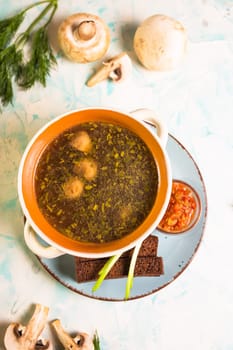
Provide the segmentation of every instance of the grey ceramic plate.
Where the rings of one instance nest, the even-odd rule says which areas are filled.
[[[180,142],[170,135],[167,144],[167,151],[171,161],[172,173],[174,179],[182,180],[191,185],[199,195],[202,209],[200,218],[197,224],[191,229],[185,233],[176,235],[166,234],[156,230],[152,233],[158,236],[159,240],[158,251],[158,256],[163,257],[164,269],[164,274],[159,277],[136,277],[131,292],[131,296],[128,300],[139,298],[156,292],[170,283],[182,273],[191,261],[200,244],[205,226],[207,211],[207,202],[205,186],[199,168],[190,154],[183,146]],[[37,258],[48,272],[57,280],[68,288],[80,294],[93,298],[108,301],[120,301],[124,300],[126,278],[110,280],[105,280],[97,292],[92,293],[93,282],[78,283],[75,280],[74,257],[67,255],[54,259]]]

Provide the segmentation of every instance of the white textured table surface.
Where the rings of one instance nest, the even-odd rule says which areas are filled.
[[[12,321],[24,321],[35,303],[41,303],[50,307],[49,321],[59,317],[68,331],[83,330],[92,334],[96,328],[100,336],[102,350],[156,349],[163,350],[233,350],[233,285],[232,278],[233,260],[232,256],[233,236],[233,64],[233,0],[164,1],[160,0],[155,2],[131,0],[107,1],[59,0],[59,8],[50,29],[51,39],[58,56],[58,66],[52,73],[46,88],[37,86],[26,92],[15,90],[14,104],[3,109],[0,118],[0,349],[4,349],[3,335],[7,325]],[[141,299],[125,302],[107,302],[91,299],[72,292],[52,278],[41,266],[38,261],[25,245],[23,237],[23,219],[17,196],[16,180],[19,161],[27,143],[36,131],[48,121],[65,112],[85,106],[100,106],[120,108],[129,111],[143,107],[151,108],[165,120],[169,130],[190,152],[199,166],[206,185],[208,200],[208,219],[202,243],[191,264],[178,279],[157,293]],[[96,64],[81,65],[68,62],[59,52],[56,38],[57,28],[62,19],[75,12],[85,12],[99,14],[111,29],[111,44],[109,56],[125,50],[133,60],[133,75],[124,85],[114,85],[106,81],[92,89],[84,85]],[[161,74],[147,71],[137,63],[132,47],[132,39],[137,25],[148,16],[156,13],[162,13],[180,20],[187,28],[190,42],[187,60],[179,71]],[[30,0],[23,0],[18,3],[12,0],[6,1],[0,0],[1,18],[12,14],[25,5],[30,4]]]

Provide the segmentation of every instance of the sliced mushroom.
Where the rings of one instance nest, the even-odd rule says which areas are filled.
[[[58,38],[60,46],[64,53],[70,60],[81,63],[85,63],[94,61],[99,59],[104,56],[108,49],[110,44],[110,30],[101,18],[95,15],[87,13],[77,13],[70,16],[61,23],[58,30]]]
[[[60,320],[56,319],[58,320],[53,321],[52,324],[60,341],[64,347],[64,350],[71,350],[69,349],[76,350],[94,350],[94,346],[92,338],[86,333],[79,333],[73,338],[66,332],[65,331],[62,326]]]
[[[27,327],[17,323],[11,323],[8,327],[5,334],[4,341],[5,346],[7,350],[39,350],[37,349],[45,350],[43,349],[49,350],[53,350],[53,346],[51,342],[40,337],[41,334],[45,326],[47,319],[49,308],[40,304],[36,304],[34,312],[30,320],[29,321]]]
[[[115,82],[121,82],[125,80],[130,76],[132,69],[132,65],[131,60],[128,55],[124,52],[114,57],[103,63],[103,65],[88,81],[86,86],[91,87],[104,80],[109,78],[113,80]]]

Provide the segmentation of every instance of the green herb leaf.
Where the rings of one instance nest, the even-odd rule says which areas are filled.
[[[13,97],[12,77],[16,74],[22,61],[22,52],[19,50],[17,50],[15,45],[11,45],[4,50],[0,52],[0,82],[1,80],[0,89],[0,98],[3,105],[7,105],[8,103],[12,103]]]
[[[1,83],[0,90],[0,100],[3,106],[13,102],[13,92],[12,79],[15,78],[17,83],[22,87],[26,89],[34,85],[35,82],[40,82],[44,87],[46,84],[46,79],[50,72],[51,67],[56,63],[56,59],[49,44],[47,32],[47,28],[53,17],[57,8],[57,0],[43,0],[34,3],[24,9],[16,15],[0,21],[0,79]],[[26,12],[32,8],[42,4],[48,4],[35,19],[34,19],[26,30],[18,35],[12,43],[11,43],[20,25],[24,20]],[[25,43],[30,43],[30,39],[32,36],[31,53],[31,57],[28,62],[24,63],[23,51]],[[46,23],[35,32],[34,29],[38,24],[49,12],[50,15]]]
[[[25,89],[31,88],[36,82],[41,83],[44,87],[46,84],[46,79],[49,74],[52,67],[56,63],[56,59],[49,44],[49,42],[46,28],[42,27],[34,33],[33,38],[31,49],[32,53],[31,59],[25,64],[21,66],[17,77],[17,81],[18,85]]]
[[[7,46],[10,42],[18,29],[20,25],[23,21],[26,13],[22,12],[14,16],[0,21],[0,50],[2,50],[7,47]]]

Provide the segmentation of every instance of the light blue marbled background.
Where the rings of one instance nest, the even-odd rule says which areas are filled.
[[[49,321],[59,316],[68,330],[85,330],[91,333],[97,328],[101,337],[102,350],[156,349],[163,350],[233,350],[233,291],[232,274],[233,260],[232,256],[233,232],[232,224],[233,216],[233,74],[233,2],[229,0],[209,0],[138,1],[134,0],[104,1],[97,0],[89,1],[60,0],[58,10],[50,29],[50,37],[58,58],[58,66],[52,73],[46,88],[38,86],[26,92],[15,90],[14,104],[4,109],[0,117],[0,348],[3,349],[3,334],[8,323],[14,320],[24,321],[33,304],[40,302],[50,307]],[[19,161],[26,145],[35,132],[49,120],[70,110],[87,106],[101,106],[121,108],[127,111],[143,107],[152,108],[166,121],[170,133],[180,140],[191,153],[199,166],[205,181],[208,197],[208,221],[202,245],[189,268],[173,283],[156,294],[137,301],[128,302],[106,303],[83,297],[68,290],[57,282],[43,270],[35,257],[29,252],[24,243],[22,214],[18,203],[16,179]],[[125,50],[133,60],[133,74],[129,81],[120,86],[106,81],[90,89],[84,84],[97,64],[78,65],[67,61],[59,51],[56,35],[59,22],[71,13],[84,11],[100,15],[110,27],[112,39],[109,56]],[[190,41],[187,59],[179,71],[168,73],[157,73],[147,71],[137,63],[132,47],[132,39],[136,27],[144,18],[155,13],[167,14],[181,21],[187,28]],[[20,2],[0,0],[1,18],[9,15],[31,2],[24,0]]]

